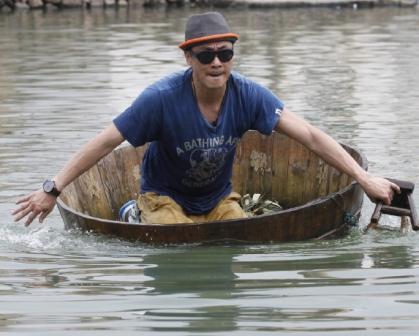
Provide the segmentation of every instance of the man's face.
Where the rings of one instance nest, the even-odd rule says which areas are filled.
[[[199,84],[209,89],[216,89],[224,87],[230,75],[233,63],[232,59],[223,63],[222,61],[225,55],[216,56],[209,64],[202,64],[199,58],[198,54],[205,51],[210,52],[217,52],[224,51],[224,54],[228,54],[233,48],[232,42],[226,41],[221,41],[219,42],[212,42],[194,47],[189,51],[187,51],[185,55],[187,63],[192,68],[194,75],[194,79],[198,81]]]

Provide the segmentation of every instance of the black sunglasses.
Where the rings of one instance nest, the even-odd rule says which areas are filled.
[[[234,54],[234,53],[233,49],[221,49],[223,50],[213,51],[208,51],[210,50],[198,52],[196,53],[191,50],[190,51],[193,57],[197,58],[200,63],[203,64],[209,64],[213,62],[216,56],[222,63],[230,62],[229,61],[233,58]]]

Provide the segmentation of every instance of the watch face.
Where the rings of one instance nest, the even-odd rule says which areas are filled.
[[[52,189],[53,191],[55,185],[54,181],[52,181],[48,180],[44,182],[43,187],[44,191],[48,193],[52,192]]]

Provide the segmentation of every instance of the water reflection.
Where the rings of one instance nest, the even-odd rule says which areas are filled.
[[[351,251],[353,242],[343,242],[340,252],[333,255],[326,253],[328,247],[336,247],[336,242],[328,242],[322,247],[313,244],[296,244],[292,246],[270,247],[272,253],[267,253],[266,248],[259,247],[261,253],[251,248],[217,247],[197,247],[173,252],[161,253],[144,257],[144,263],[152,266],[144,268],[144,274],[150,277],[147,283],[153,293],[167,297],[176,296],[179,302],[170,301],[175,307],[169,304],[167,308],[148,311],[144,314],[156,321],[181,321],[186,318],[192,320],[187,326],[175,328],[171,325],[171,330],[212,330],[222,331],[235,330],[251,319],[255,323],[266,320],[269,315],[269,329],[273,331],[298,329],[298,321],[312,322],[327,321],[333,326],[333,321],[349,320],[362,320],[363,316],[356,316],[356,309],[341,301],[341,297],[353,298],[362,295],[370,295],[372,286],[413,286],[417,280],[417,276],[401,273],[397,271],[382,273],[383,269],[403,269],[412,267],[411,252],[404,246],[384,247],[370,252],[370,257],[374,262],[374,267],[382,270],[369,275],[352,271],[364,264],[365,253]],[[196,307],[191,303],[199,299],[205,306]],[[167,330],[167,327],[161,326],[152,329],[158,331]],[[317,300],[323,295],[329,295],[330,300]],[[249,324],[249,329],[262,330],[262,326],[257,327]],[[345,326],[342,330],[352,329]],[[294,326],[288,329],[285,325]],[[212,303],[205,307],[206,302]]]
[[[371,234],[366,238],[356,234],[340,240],[273,245],[241,246],[200,246],[170,247],[157,249],[100,237],[49,230],[38,236],[32,234],[31,246],[38,246],[38,250],[26,248],[29,238],[14,245],[23,252],[6,253],[3,249],[0,254],[0,295],[8,308],[7,315],[0,309],[3,323],[17,331],[21,327],[37,325],[35,320],[53,322],[50,332],[56,331],[53,325],[67,325],[82,330],[100,327],[106,329],[111,327],[148,332],[241,332],[319,331],[321,327],[323,332],[382,329],[382,320],[403,318],[406,332],[410,330],[415,320],[409,312],[417,294],[416,285],[419,280],[416,270],[419,250],[411,247],[410,237],[403,238],[399,233],[387,233],[387,237]],[[39,239],[51,240],[53,236],[60,240],[58,245],[44,248],[34,240]],[[365,269],[365,255],[369,256],[372,263]],[[27,305],[34,297],[38,303]]]
[[[236,276],[233,271],[233,258],[241,249],[222,247],[196,247],[184,249],[167,250],[162,253],[144,256],[144,263],[150,266],[144,269],[144,274],[150,278],[146,285],[152,288],[150,294],[168,297],[175,296],[174,306],[147,312],[147,317],[156,321],[182,321],[186,319],[191,321],[183,327],[176,328],[176,330],[201,331],[229,331],[237,329],[236,321],[240,308],[231,302],[234,298],[234,289]],[[167,326],[162,325],[151,328],[156,331],[168,330]],[[196,306],[192,301],[202,301],[203,305]]]

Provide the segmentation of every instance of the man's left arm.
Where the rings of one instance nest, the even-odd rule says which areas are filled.
[[[315,127],[302,118],[284,108],[278,123],[275,128],[276,131],[281,132],[299,142],[314,152],[326,162],[338,170],[351,176],[357,181],[372,200],[382,200],[385,204],[389,205],[393,199],[394,192],[400,193],[400,188],[395,184],[383,178],[371,175],[360,166],[337,141],[319,129]]]

